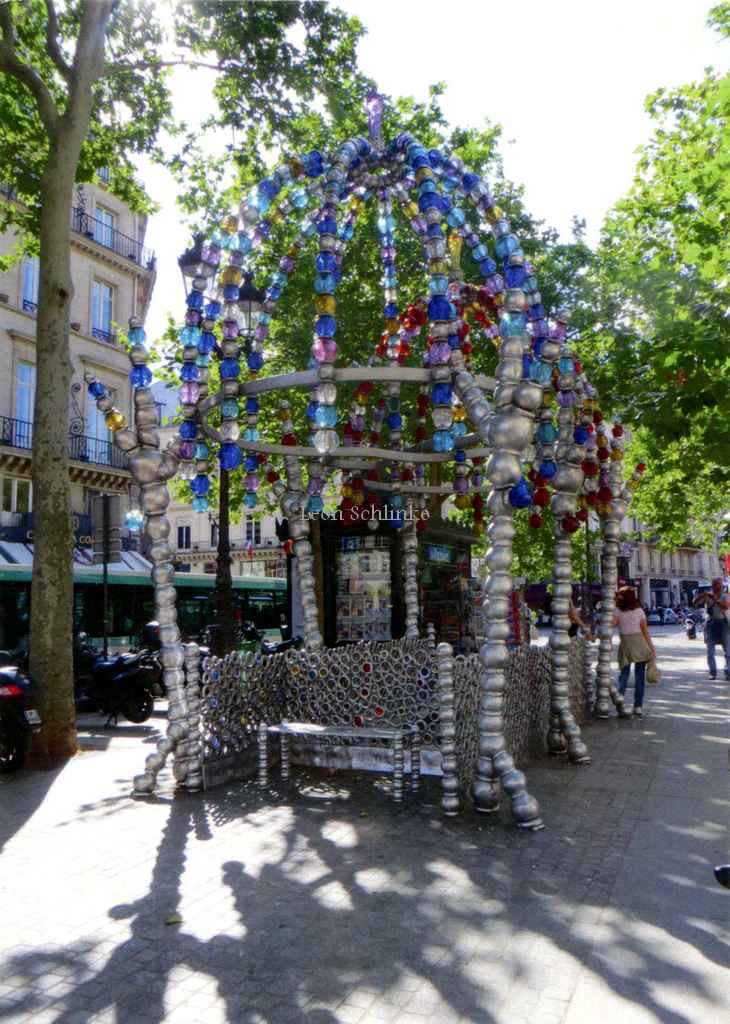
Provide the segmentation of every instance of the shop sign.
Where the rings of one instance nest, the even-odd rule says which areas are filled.
[[[426,544],[426,559],[429,561],[442,564],[452,564],[456,562],[456,549],[447,545],[442,545]]]

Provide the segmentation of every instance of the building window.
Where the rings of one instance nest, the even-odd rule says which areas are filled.
[[[115,336],[112,330],[113,310],[113,287],[103,282],[94,279],[92,291],[92,335],[100,340],[107,341],[115,341]]]
[[[246,519],[246,541],[259,546],[261,543],[261,526],[260,521],[256,520],[251,516],[247,514]]]
[[[22,307],[24,311],[34,313],[37,309],[39,285],[39,261],[37,257],[29,258],[27,257],[22,260]]]
[[[108,248],[114,248],[115,215],[110,211],[103,207],[97,206],[95,211],[94,230],[94,240],[100,244]]]
[[[179,550],[189,550],[191,547],[191,527],[188,525],[184,526],[178,526],[177,537],[177,546]]]
[[[96,399],[87,393],[86,402],[86,436],[91,439],[105,441],[109,441],[109,431],[106,425],[105,418],[107,414],[98,409],[96,403]]]
[[[29,513],[32,509],[32,485],[29,479],[5,476],[0,478],[0,511],[12,513]]]
[[[16,364],[15,387],[15,417],[29,426],[20,428],[27,437],[18,438],[19,447],[30,447],[31,439],[30,424],[32,424],[34,412],[36,384],[36,368],[34,364],[26,361],[20,361]]]

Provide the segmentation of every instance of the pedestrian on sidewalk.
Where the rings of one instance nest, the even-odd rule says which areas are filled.
[[[714,578],[711,585],[711,592],[703,592],[695,596],[693,603],[695,607],[704,604],[707,616],[704,636],[707,649],[707,659],[710,678],[715,679],[717,675],[717,667],[715,653],[715,647],[718,642],[722,646],[725,659],[725,678],[730,681],[730,628],[726,614],[730,605],[727,596],[722,593],[722,582],[721,578]]]
[[[648,628],[647,618],[634,589],[629,586],[623,586],[617,593],[613,624],[619,631],[620,640],[618,654],[619,670],[619,691],[622,696],[627,689],[632,663],[634,667],[634,714],[639,718],[642,714],[646,669],[647,663],[657,656]]]

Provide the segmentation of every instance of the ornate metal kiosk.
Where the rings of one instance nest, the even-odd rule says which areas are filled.
[[[167,518],[168,482],[176,472],[190,481],[193,510],[206,510],[213,450],[226,470],[244,464],[247,509],[256,508],[259,485],[268,483],[289,523],[301,589],[305,650],[300,656],[236,663],[241,697],[234,710],[247,729],[280,713],[292,671],[343,680],[340,651],[324,652],[314,590],[315,566],[308,519],[323,511],[325,485],[339,489],[342,515],[387,508],[392,528],[403,531],[405,615],[403,646],[373,644],[364,656],[379,679],[376,704],[357,679],[368,713],[387,704],[387,666],[397,693],[425,668],[444,684],[441,690],[412,694],[424,732],[429,726],[420,706],[434,700],[441,708],[439,737],[447,775],[469,782],[477,810],[495,811],[504,788],[519,826],[541,827],[539,809],[505,742],[505,688],[514,685],[506,647],[515,509],[531,509],[530,524],[537,527],[548,504],[555,522],[554,624],[544,682],[550,709],[549,749],[581,764],[590,759],[568,697],[571,535],[594,507],[604,523],[604,594],[597,713],[622,702],[610,684],[611,619],[617,527],[640,473],[622,483],[623,428],[604,424],[592,386],[566,344],[566,314],[547,317],[532,266],[490,190],[453,155],[426,148],[406,132],[381,143],[378,98],[372,100],[371,139],[351,138],[330,154],[311,152],[287,160],[243,199],[239,208],[190,253],[185,270],[191,281],[181,338],[180,432],[165,452],[160,451],[144,331],[133,321],[129,333],[135,408],[134,429],[112,406],[100,381],[88,383],[141,489],[152,562],[170,714],[169,731],[134,782],[136,793],[149,793],[168,754],[175,752],[174,776],[193,790],[200,786],[204,746],[215,738],[216,684],[233,663],[205,666],[201,725],[197,653],[179,642]],[[417,531],[428,499],[453,495],[458,508],[472,507],[475,533],[487,526],[486,641],[479,655],[454,666],[450,652],[419,639]],[[335,294],[360,212],[368,201],[377,202],[385,331],[362,365],[339,364]],[[266,349],[282,291],[305,249],[315,260],[314,330],[310,368],[275,376],[263,374]],[[294,224],[293,236],[271,280],[243,364],[238,296],[242,275],[268,243],[273,223]],[[397,303],[395,237],[401,223],[419,236],[427,294],[416,292],[402,312]],[[494,376],[483,376],[470,368],[475,345],[496,346]],[[261,426],[263,408],[277,398],[281,436],[267,436]],[[304,441],[289,397],[294,390],[308,393]],[[345,701],[319,695],[317,714],[343,713]],[[466,283],[458,259],[465,246],[480,280]],[[211,354],[219,358],[220,389],[209,392]],[[448,680],[478,679],[474,688],[449,693]],[[458,767],[453,755],[462,734]]]

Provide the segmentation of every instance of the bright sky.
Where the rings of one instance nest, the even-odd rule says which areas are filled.
[[[604,215],[631,185],[637,147],[650,137],[651,123],[643,108],[644,98],[660,86],[670,87],[699,79],[708,64],[724,70],[728,64],[728,46],[704,26],[711,0],[521,0],[520,4],[488,4],[481,0],[340,0],[339,6],[358,16],[369,30],[360,47],[360,64],[386,94],[426,97],[429,84],[441,80],[449,85],[441,104],[453,125],[478,126],[487,118],[504,126],[502,148],[507,176],[526,186],[526,208],[567,235],[574,214],[587,219],[589,241],[595,241]],[[162,209],[150,221],[146,243],[158,253],[158,281],[147,322],[148,337],[155,338],[164,328],[168,311],[179,317],[184,297],[176,260],[190,240],[177,210],[169,177],[155,168],[144,172],[145,183]],[[179,76],[175,99],[187,109],[200,107],[202,76]]]

